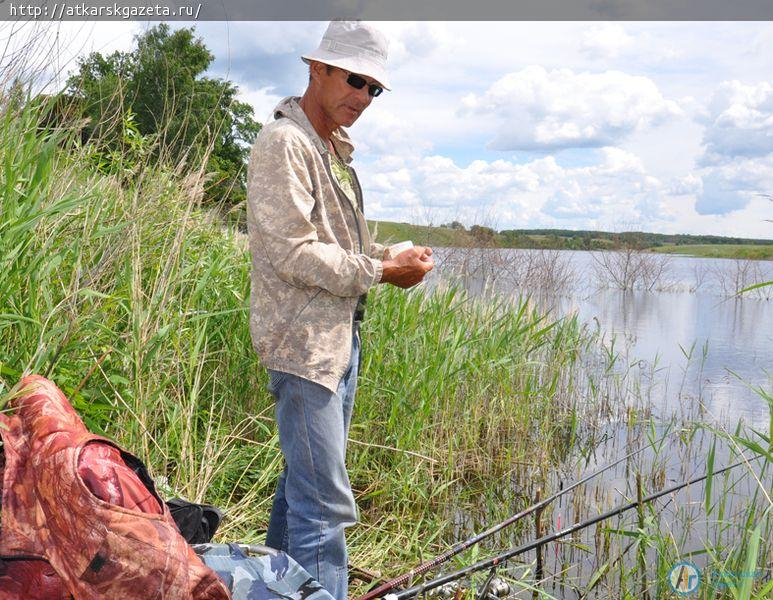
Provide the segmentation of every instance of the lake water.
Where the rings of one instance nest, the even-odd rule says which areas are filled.
[[[656,282],[641,281],[631,290],[615,289],[611,280],[615,265],[601,266],[601,253],[577,251],[475,250],[437,249],[437,264],[431,284],[441,280],[460,284],[473,294],[481,295],[493,292],[526,296],[556,317],[575,315],[583,322],[604,332],[606,345],[622,351],[628,365],[638,369],[651,386],[650,397],[660,416],[665,416],[688,403],[703,403],[706,420],[719,421],[732,428],[741,418],[746,424],[765,429],[769,427],[768,404],[751,388],[758,387],[773,395],[773,286],[758,290],[748,297],[734,296],[734,291],[760,281],[773,279],[773,261],[742,261],[655,255],[653,259],[660,271]]]
[[[626,292],[615,287],[614,279],[621,280],[618,267],[637,258],[617,255],[618,263],[599,253],[563,251],[476,250],[437,249],[437,266],[427,283],[431,287],[442,282],[459,285],[481,299],[492,293],[526,297],[554,317],[575,317],[601,334],[602,344],[622,354],[618,368],[640,382],[633,403],[649,402],[655,417],[652,424],[638,419],[633,425],[615,420],[587,428],[571,455],[551,469],[545,482],[528,470],[505,481],[496,495],[505,506],[511,504],[514,491],[534,499],[538,488],[555,492],[640,447],[646,449],[550,505],[543,517],[543,533],[549,533],[598,514],[636,497],[635,473],[642,473],[647,493],[706,473],[709,449],[714,444],[716,469],[738,461],[735,450],[703,428],[685,436],[690,421],[708,422],[733,430],[739,421],[762,432],[770,430],[769,405],[752,387],[773,395],[773,286],[761,289],[750,297],[736,297],[735,291],[761,281],[773,280],[773,261],[758,262],[678,257],[645,259],[640,276]],[[543,550],[546,577],[540,587],[560,599],[587,597],[580,593],[595,571],[619,554],[627,569],[636,565],[636,554],[623,552],[630,538],[612,535],[612,548],[600,552],[599,541],[605,528],[635,530],[636,513],[629,513],[575,534],[573,544],[568,539],[547,545]],[[702,549],[707,542],[732,549],[744,534],[742,518],[718,527],[716,511],[705,515],[703,484],[697,483],[652,504],[650,513],[661,532],[670,531],[676,548],[702,569],[711,565]],[[771,472],[759,472],[759,461],[750,469],[736,468],[713,495],[727,502],[727,514],[741,514],[759,493],[758,485],[771,490]],[[478,511],[452,513],[457,525],[457,539],[465,538],[508,516],[507,508],[492,516],[489,502]],[[535,539],[531,517],[525,530],[507,530],[487,544],[485,555]],[[614,576],[589,595],[593,598],[620,597]],[[527,565],[519,570],[517,561],[510,562],[510,573],[517,577],[530,571],[533,551],[521,558]],[[657,548],[648,548],[646,559],[649,566],[657,564]],[[527,589],[515,597],[532,598]]]

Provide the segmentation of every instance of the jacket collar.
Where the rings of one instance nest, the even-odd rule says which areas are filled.
[[[275,107],[273,115],[274,119],[284,118],[288,118],[300,127],[323,156],[330,153],[324,141],[317,133],[307,116],[299,104],[300,97],[286,97]],[[348,164],[352,161],[352,156],[354,147],[348,134],[341,126],[333,132],[331,137],[333,144],[342,160]]]

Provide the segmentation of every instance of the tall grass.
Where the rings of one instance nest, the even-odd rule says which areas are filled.
[[[35,372],[50,376],[65,391],[93,429],[114,436],[146,460],[176,493],[225,504],[230,513],[226,533],[248,535],[264,527],[272,483],[280,465],[264,373],[251,348],[247,324],[249,260],[242,245],[198,204],[204,176],[193,169],[184,177],[163,164],[131,164],[132,178],[95,166],[92,147],[79,145],[73,131],[40,129],[40,110],[33,102],[6,103],[2,123],[0,236],[2,307],[0,311],[0,384],[6,393],[24,373]],[[431,294],[383,289],[374,294],[364,332],[366,347],[351,454],[353,476],[365,514],[375,522],[383,515],[428,515],[450,497],[439,492],[451,482],[501,476],[504,462],[488,459],[498,452],[513,458],[524,455],[529,444],[546,435],[565,434],[575,416],[577,397],[560,394],[570,383],[560,365],[575,362],[587,337],[576,321],[547,322],[526,304],[480,305],[451,288]],[[402,497],[389,500],[398,487]]]
[[[220,539],[260,541],[267,521],[274,481],[282,466],[264,372],[252,350],[248,330],[249,260],[242,240],[199,205],[206,176],[199,167],[147,163],[149,153],[133,152],[118,169],[105,169],[93,146],[80,144],[76,129],[46,129],[39,124],[45,107],[17,96],[0,100],[0,409],[17,380],[31,371],[49,376],[64,390],[92,430],[111,436],[146,461],[166,492],[218,504],[227,511]],[[590,444],[606,422],[636,422],[642,413],[625,404],[636,385],[616,368],[617,354],[601,345],[601,334],[572,319],[548,320],[523,299],[477,302],[456,289],[439,287],[431,291],[379,288],[372,296],[363,332],[364,358],[347,460],[363,519],[349,534],[353,563],[395,571],[444,548],[472,525],[531,502],[535,486],[550,486],[552,469]],[[130,117],[115,125],[131,132]]]
[[[196,208],[203,178],[196,171],[184,178],[161,166],[139,165],[138,173],[129,183],[91,168],[90,147],[79,147],[71,133],[39,130],[39,112],[30,104],[7,106],[2,124],[0,241],[2,306],[0,320],[0,359],[3,387],[8,390],[23,373],[38,372],[55,379],[93,428],[118,438],[167,477],[172,488],[193,498],[202,498],[207,490],[227,490],[237,503],[276,461],[269,452],[256,455],[265,462],[257,464],[242,440],[274,443],[261,413],[268,405],[261,393],[263,375],[254,358],[244,318],[248,289],[248,260],[217,224]],[[235,463],[252,461],[255,468],[243,476],[235,469],[220,468],[217,463],[231,456]]]

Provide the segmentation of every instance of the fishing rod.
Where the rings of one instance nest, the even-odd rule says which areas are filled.
[[[513,515],[505,520],[466,540],[457,544],[445,552],[429,560],[368,592],[356,600],[370,600],[381,597],[388,592],[409,582],[415,577],[424,573],[445,562],[474,545],[482,541],[521,519],[543,508],[555,500],[606,471],[663,441],[675,432],[672,431],[655,441],[637,449],[611,463],[606,465],[569,486]]]
[[[392,594],[387,594],[387,600],[405,600],[412,597],[450,582],[455,581],[475,572],[497,567],[514,557],[607,519],[621,514],[631,509],[645,504],[686,487],[702,481],[709,477],[709,473],[647,496],[640,501],[633,501],[615,508],[605,513],[573,525],[562,530],[545,536],[529,543],[509,550],[491,558],[483,560],[455,572]],[[713,472],[715,476],[747,463],[747,459]]]

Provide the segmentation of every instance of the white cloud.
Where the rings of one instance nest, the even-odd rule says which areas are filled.
[[[719,85],[707,107],[708,114],[704,117],[706,124],[704,136],[705,154],[702,158],[703,164],[717,164],[737,156],[745,157],[764,156],[773,153],[773,86],[766,81],[754,85],[744,84],[738,81],[726,81]]]
[[[695,209],[698,214],[705,215],[723,215],[746,208],[755,196],[773,191],[773,155],[764,158],[750,159],[742,159],[738,158],[719,166],[710,167],[702,170],[701,175],[701,190],[696,199]]]
[[[413,123],[389,110],[383,108],[376,102],[368,108],[364,116],[359,119],[356,125],[356,157],[362,156],[385,155],[392,153],[399,149],[404,155],[411,155],[426,152],[432,148],[429,140],[422,136]]]
[[[240,101],[249,103],[253,108],[255,117],[258,122],[263,123],[267,122],[271,117],[274,109],[281,100],[282,96],[275,94],[273,88],[264,88],[253,90],[246,87],[240,87],[238,97]]]
[[[471,94],[462,99],[462,114],[492,119],[498,124],[497,132],[489,147],[499,150],[551,150],[575,147],[599,147],[615,144],[633,132],[655,126],[681,113],[677,104],[664,98],[657,86],[651,79],[615,71],[599,73],[575,72],[569,69],[547,70],[543,67],[534,65],[502,77],[481,95]]]
[[[413,215],[426,214],[436,223],[457,219],[472,224],[485,213],[497,228],[555,225],[570,228],[593,228],[604,224],[612,226],[621,221],[642,222],[653,218],[669,220],[669,212],[659,200],[660,181],[646,173],[641,161],[633,154],[622,149],[609,147],[598,150],[598,162],[587,167],[563,167],[551,156],[520,164],[509,160],[475,161],[463,168],[447,157],[437,155],[408,159],[397,157],[364,166],[362,180],[366,186],[370,218],[406,220],[406,210],[413,210]]]
[[[581,46],[581,52],[592,59],[608,59],[617,57],[623,49],[631,45],[634,39],[632,36],[628,35],[623,27],[616,23],[604,23],[593,26],[585,32]]]
[[[600,150],[600,162],[589,167],[556,170],[553,177],[544,181],[549,197],[541,209],[545,214],[563,220],[599,223],[611,225],[621,222],[637,223],[656,218],[667,219],[667,211],[659,200],[660,182],[647,174],[639,158],[632,153],[619,148],[607,147]],[[572,226],[564,222],[564,226]]]
[[[767,82],[749,84],[733,80],[721,82],[713,92],[708,103],[696,116],[696,121],[704,125],[702,144],[703,152],[697,159],[700,184],[695,191],[695,211],[701,215],[728,215],[745,209],[756,195],[773,191],[773,85]]]
[[[689,174],[679,177],[674,178],[669,184],[668,189],[668,194],[675,196],[693,195],[701,193],[703,187],[701,177],[693,173],[689,173]]]
[[[446,28],[441,23],[425,22],[397,22],[387,23],[377,22],[372,24],[387,35],[390,41],[389,50],[389,68],[394,71],[398,70],[405,65],[431,56],[435,53],[450,46],[453,42]]]

